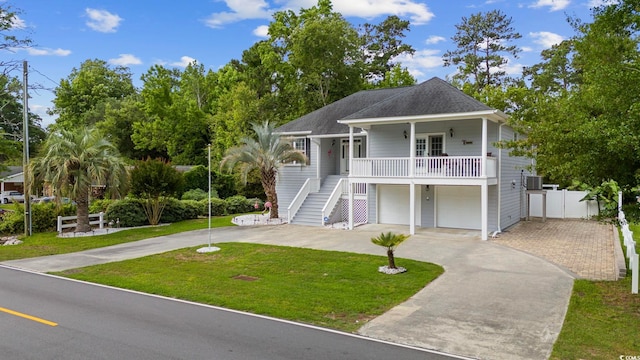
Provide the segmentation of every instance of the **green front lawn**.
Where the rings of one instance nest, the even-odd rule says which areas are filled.
[[[576,280],[563,328],[554,347],[551,359],[617,359],[621,356],[640,356],[640,294],[631,294],[631,275],[629,271],[627,277],[618,281],[598,281]],[[631,229],[634,233],[636,244],[640,244],[640,225],[632,225]]]
[[[43,233],[36,233],[29,237],[22,238],[23,244],[12,246],[0,246],[0,261],[59,254],[74,252],[103,247],[155,237],[208,228],[208,219],[188,220],[161,226],[138,228],[120,231],[105,235],[96,236],[59,238],[55,232]],[[234,216],[212,217],[212,227],[232,226],[231,220]]]
[[[177,298],[347,331],[354,331],[366,322],[406,300],[442,273],[442,267],[433,264],[397,258],[398,265],[407,268],[408,272],[397,275],[385,275],[377,271],[378,266],[387,264],[387,257],[340,252],[238,243],[221,243],[219,252],[202,254],[197,253],[195,248],[184,249],[142,258],[66,271],[56,274],[77,279]]]

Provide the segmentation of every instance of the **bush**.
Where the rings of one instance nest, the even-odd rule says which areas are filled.
[[[208,194],[207,192],[203,190],[198,188],[199,189],[192,189],[185,192],[182,196],[182,200],[196,200],[196,201],[208,199]],[[212,190],[212,197],[218,197],[216,190]]]
[[[227,210],[229,214],[234,214],[245,213],[254,211],[254,203],[252,203],[245,197],[240,195],[236,195],[226,199],[227,205]]]
[[[119,226],[122,227],[130,227],[148,225],[148,220],[140,200],[136,199],[124,199],[122,200],[114,201],[107,207],[106,216],[109,221],[120,221]]]
[[[31,225],[32,233],[56,231],[57,221],[57,216],[71,216],[76,215],[76,206],[72,204],[64,204],[58,207],[55,203],[36,203],[31,205]],[[13,234],[24,233],[24,205],[15,203],[13,211],[6,213],[0,223],[0,233]]]
[[[118,200],[106,199],[96,199],[92,200],[89,206],[89,213],[92,214],[96,214],[101,212],[106,213],[107,210],[109,205]]]
[[[202,200],[198,201],[192,200],[182,200],[182,202],[189,210],[187,211],[193,211],[196,215],[197,213],[196,217],[201,216],[205,217],[208,216],[208,205],[207,200]]]
[[[194,219],[198,217],[198,209],[194,207],[190,206],[184,202],[173,198],[169,198],[167,203],[162,214],[160,219],[161,223],[172,223],[181,221],[189,219]]]
[[[622,209],[625,215],[626,220],[630,223],[636,224],[640,224],[640,204],[636,203],[631,203],[627,204],[623,204]]]
[[[211,201],[211,215],[214,216],[218,216],[227,215],[228,213],[227,205],[227,201],[217,198],[212,198]],[[205,200],[201,201],[205,204],[206,208],[206,213],[204,214],[208,215],[208,204],[207,200]]]

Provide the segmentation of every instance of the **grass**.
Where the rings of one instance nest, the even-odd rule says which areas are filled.
[[[631,293],[631,275],[629,271],[624,279],[617,281],[598,281],[576,280],[563,328],[554,346],[551,359],[617,359],[623,356],[633,356],[640,357],[640,295]],[[640,225],[631,225],[636,243],[640,245]]]
[[[376,267],[387,264],[387,257],[340,252],[238,243],[222,243],[220,252],[197,254],[196,248],[184,249],[137,259],[70,270],[57,274],[77,279],[193,301],[351,332],[357,329],[366,322],[406,300],[443,272],[442,267],[433,264],[398,258],[400,265],[410,270],[401,275],[385,275],[378,272]]]
[[[208,228],[208,219],[193,219],[179,222],[164,226],[149,227],[130,229],[99,236],[58,238],[56,232],[38,233],[31,236],[22,238],[23,244],[16,246],[0,246],[0,261],[68,253],[103,247],[145,239],[188,231]],[[234,216],[212,217],[212,227],[232,226],[231,220]]]

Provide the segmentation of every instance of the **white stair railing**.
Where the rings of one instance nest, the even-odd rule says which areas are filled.
[[[309,194],[311,190],[311,179],[307,177],[307,179],[297,194],[292,201],[287,210],[288,223],[291,223],[292,220]]]
[[[343,178],[339,180],[324,206],[322,210],[322,225],[324,226],[328,218],[340,199],[343,193],[343,183],[348,183],[347,179]]]

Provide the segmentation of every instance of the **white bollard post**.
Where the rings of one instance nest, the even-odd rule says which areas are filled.
[[[58,233],[62,233],[62,216],[58,216],[57,219],[57,231]]]
[[[103,229],[104,227],[104,214],[105,213],[101,212],[99,214],[99,229]]]

